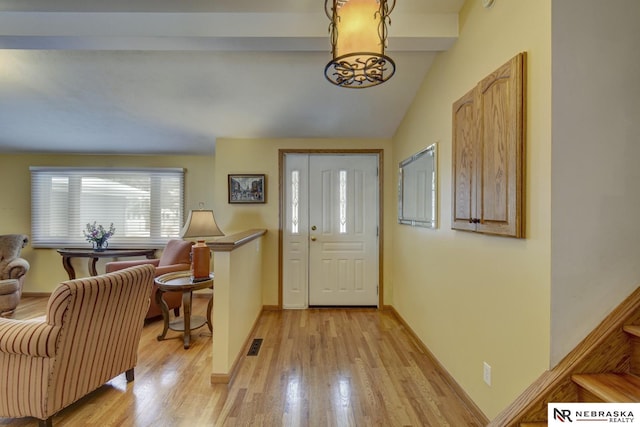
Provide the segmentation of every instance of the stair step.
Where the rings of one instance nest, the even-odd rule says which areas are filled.
[[[625,325],[623,328],[624,332],[625,332],[636,337],[640,337],[640,325]]]
[[[626,402],[640,402],[640,378],[630,374],[621,374],[605,373],[603,374],[578,374],[572,375],[572,380],[589,392],[606,402],[615,402],[619,403]]]

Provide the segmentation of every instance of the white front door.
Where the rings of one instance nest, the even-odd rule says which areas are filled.
[[[378,198],[377,155],[333,154],[292,154],[285,157],[285,226],[283,232],[283,308],[302,308],[312,306],[378,306]]]

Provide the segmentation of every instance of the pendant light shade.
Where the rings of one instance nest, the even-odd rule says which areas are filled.
[[[325,10],[331,22],[329,28],[330,33],[333,59],[325,66],[325,75],[328,80],[338,86],[354,88],[364,88],[374,86],[387,81],[395,72],[395,64],[391,58],[385,55],[385,51],[387,35],[387,26],[390,22],[389,14],[395,5],[395,0],[325,0]]]

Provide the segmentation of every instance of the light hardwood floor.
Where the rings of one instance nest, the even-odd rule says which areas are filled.
[[[134,382],[129,383],[120,375],[54,417],[54,426],[304,426],[483,426],[450,389],[428,357],[422,353],[392,313],[370,309],[314,309],[263,312],[254,335],[264,340],[258,356],[244,356],[237,376],[231,387],[210,384],[211,356],[211,338],[206,328],[197,329],[191,348],[183,350],[181,337],[177,332],[169,331],[168,340],[159,343],[156,339],[162,328],[161,321],[147,322],[143,332]],[[46,298],[24,298],[14,317],[23,319],[42,315],[46,306]],[[36,426],[36,420],[0,418],[0,426]],[[207,299],[194,298],[194,313],[204,313]]]

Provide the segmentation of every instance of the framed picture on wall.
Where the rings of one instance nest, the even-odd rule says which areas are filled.
[[[228,203],[266,203],[266,189],[265,174],[228,174]]]

